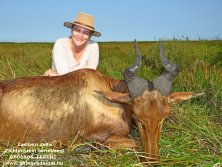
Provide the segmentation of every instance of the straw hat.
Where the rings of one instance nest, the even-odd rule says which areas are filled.
[[[87,29],[93,31],[92,35],[97,37],[101,36],[101,33],[96,31],[95,32],[94,23],[94,17],[88,14],[84,13],[78,13],[76,18],[72,23],[70,22],[64,22],[64,26],[72,29],[73,25],[77,25]]]

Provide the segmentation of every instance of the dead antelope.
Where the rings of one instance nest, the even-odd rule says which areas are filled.
[[[136,123],[144,151],[151,158],[158,159],[159,155],[158,143],[163,122],[170,113],[171,108],[170,103],[187,100],[201,94],[194,94],[190,92],[178,92],[170,94],[170,91],[173,79],[178,75],[179,69],[177,65],[171,64],[164,54],[162,46],[160,52],[161,60],[165,70],[163,74],[152,81],[148,81],[142,78],[137,77],[135,73],[141,65],[141,55],[136,43],[136,56],[134,64],[124,71],[124,80],[113,79],[103,75],[97,71],[90,69],[84,69],[72,72],[61,76],[51,77],[30,77],[18,78],[13,80],[0,82],[0,142],[16,141],[23,142],[35,142],[59,140],[66,141],[78,136],[78,141],[91,140],[97,141],[112,147],[126,147],[133,148],[137,146],[135,140],[127,137],[132,128],[134,123]]]

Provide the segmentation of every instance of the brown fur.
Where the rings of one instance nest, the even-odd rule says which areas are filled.
[[[20,78],[9,81],[4,81],[0,83],[0,89],[2,93],[0,101],[0,116],[1,118],[0,141],[16,140],[31,141],[52,140],[56,139],[63,140],[67,140],[78,134],[87,138],[95,138],[103,141],[106,138],[112,133],[120,133],[115,130],[116,126],[121,126],[126,132],[122,132],[125,136],[129,131],[129,125],[125,125],[125,121],[121,118],[125,115],[122,108],[119,104],[115,104],[101,97],[95,97],[93,90],[106,91],[111,91],[115,87],[116,83],[94,70],[81,70],[58,77],[40,77]],[[117,125],[112,127],[113,121],[116,121]],[[117,84],[122,82],[120,81],[116,81]],[[98,129],[97,127],[99,123],[100,127]]]
[[[54,77],[32,77],[20,78],[13,80],[0,82],[0,142],[16,141],[21,142],[40,142],[45,141],[50,142],[57,139],[63,141],[71,140],[75,138],[78,142],[86,139],[95,140],[110,146],[116,147],[120,146],[134,148],[137,143],[132,139],[126,138],[132,128],[132,125],[136,122],[139,132],[141,141],[145,152],[152,158],[158,158],[159,151],[158,148],[158,142],[160,137],[161,127],[164,120],[170,113],[170,101],[174,102],[186,100],[192,97],[192,93],[184,93],[178,92],[166,97],[162,96],[156,91],[146,91],[139,97],[132,99],[129,97],[126,83],[122,80],[115,80],[101,74],[97,71],[88,69],[83,69],[62,76]]]

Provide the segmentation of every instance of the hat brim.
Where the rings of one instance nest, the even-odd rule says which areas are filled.
[[[88,27],[77,23],[65,22],[64,21],[64,26],[68,28],[72,29],[73,25],[77,25],[92,31],[92,35],[96,37],[100,37],[101,35],[101,33],[92,29]]]

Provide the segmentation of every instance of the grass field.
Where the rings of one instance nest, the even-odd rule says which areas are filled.
[[[165,51],[171,61],[180,66],[181,71],[174,83],[172,92],[179,91],[205,92],[204,96],[180,104],[173,107],[171,116],[165,121],[162,132],[160,142],[160,147],[161,161],[155,166],[196,166],[211,167],[218,163],[222,163],[222,41],[218,40],[210,41],[187,41],[172,40],[163,42]],[[51,51],[54,43],[0,43],[0,80],[10,79],[25,76],[35,76],[42,75],[46,69],[50,68],[51,64]],[[109,149],[103,150],[94,149],[93,151],[88,151],[76,152],[72,150],[80,146],[70,141],[70,145],[65,148],[64,152],[58,155],[59,161],[63,162],[63,166],[143,166],[144,164],[139,161],[139,157],[142,156],[141,150],[130,150],[126,149],[116,150]],[[122,73],[125,67],[129,66],[133,61],[135,53],[132,42],[99,42],[100,50],[100,61],[98,69],[101,73],[105,74],[113,78],[123,78]],[[146,79],[152,80],[162,72],[163,68],[160,63],[159,54],[159,42],[138,42],[143,58],[143,63],[138,75]],[[7,149],[24,148],[12,143],[6,148],[0,145],[0,166],[5,161],[9,160],[11,154],[4,151]],[[130,135],[138,140],[138,134],[136,128]]]

